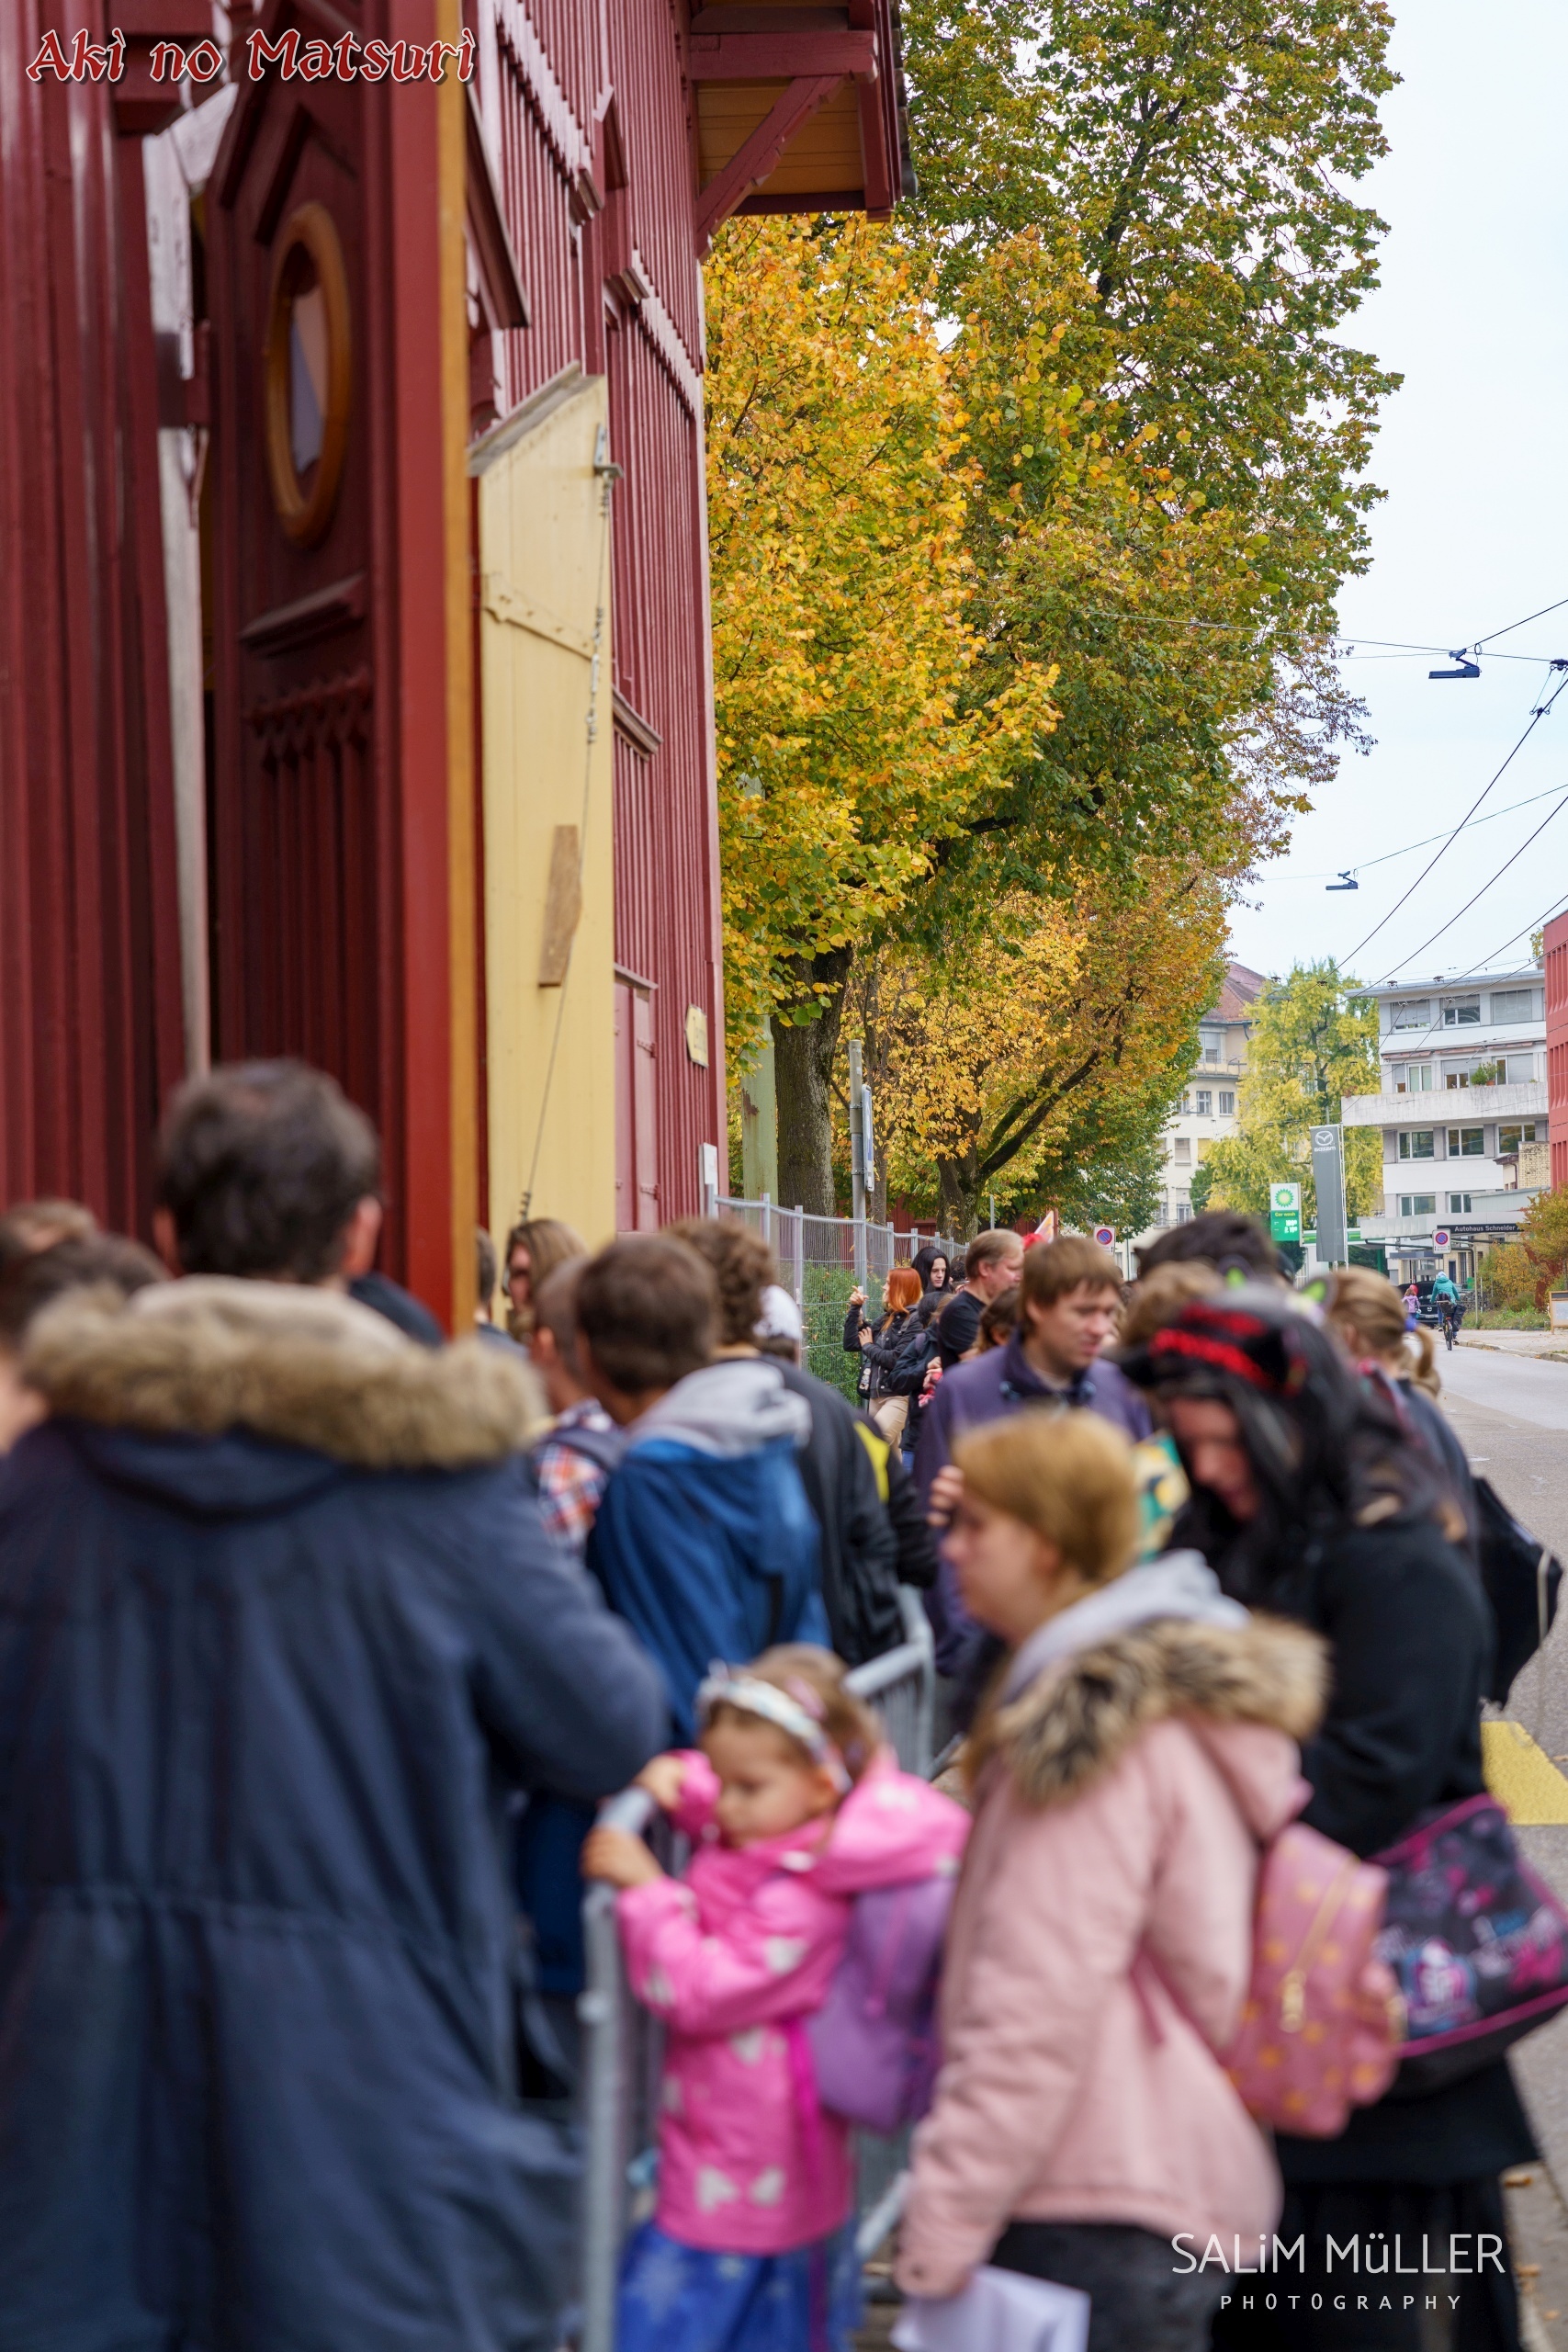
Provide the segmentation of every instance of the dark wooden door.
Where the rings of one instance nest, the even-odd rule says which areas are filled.
[[[214,389],[212,593],[214,684],[210,788],[214,1050],[225,1059],[291,1054],[330,1070],[378,1123],[387,1153],[388,1266],[446,1314],[478,1205],[458,1211],[454,1193],[453,916],[451,801],[455,707],[447,695],[453,569],[466,591],[466,540],[446,528],[453,499],[443,397],[444,269],[437,85],[282,78],[275,67],[243,86],[207,195]],[[361,0],[350,8],[359,38],[431,38],[435,0]],[[342,25],[309,0],[276,0],[259,21],[270,44],[288,31],[332,40]]]

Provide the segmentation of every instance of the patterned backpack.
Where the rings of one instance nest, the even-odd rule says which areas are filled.
[[[1386,1908],[1378,1940],[1378,1952],[1394,1973],[1406,2007],[1406,2037],[1393,2097],[1415,2097],[1436,2090],[1491,2063],[1510,2044],[1544,2024],[1568,2002],[1568,1911],[1522,1855],[1502,1806],[1487,1793],[1425,1815],[1403,1840],[1376,1858],[1389,1877]]]

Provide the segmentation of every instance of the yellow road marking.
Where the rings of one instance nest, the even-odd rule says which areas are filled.
[[[1553,1765],[1523,1726],[1511,1721],[1489,1720],[1481,1724],[1484,1777],[1490,1792],[1500,1801],[1515,1826],[1568,1826],[1568,1779]]]

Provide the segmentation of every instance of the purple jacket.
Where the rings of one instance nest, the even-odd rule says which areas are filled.
[[[953,1439],[968,1428],[1009,1416],[1032,1403],[1056,1398],[1071,1407],[1094,1410],[1136,1442],[1150,1435],[1152,1423],[1146,1401],[1115,1365],[1098,1357],[1065,1389],[1055,1389],[1027,1362],[1016,1333],[1003,1348],[956,1366],[941,1379],[925,1410],[915,1458],[915,1475],[922,1506],[927,1502],[936,1473],[949,1463]],[[925,1598],[937,1640],[937,1664],[944,1673],[955,1672],[972,1646],[976,1629],[959,1599],[953,1572],[943,1559],[937,1586]]]

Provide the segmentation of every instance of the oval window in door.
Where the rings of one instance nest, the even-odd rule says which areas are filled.
[[[351,376],[350,319],[345,270],[336,228],[324,206],[312,201],[299,208],[285,223],[276,247],[264,360],[266,449],[275,506],[286,534],[299,546],[315,545],[325,534],[334,511],[346,448]]]

